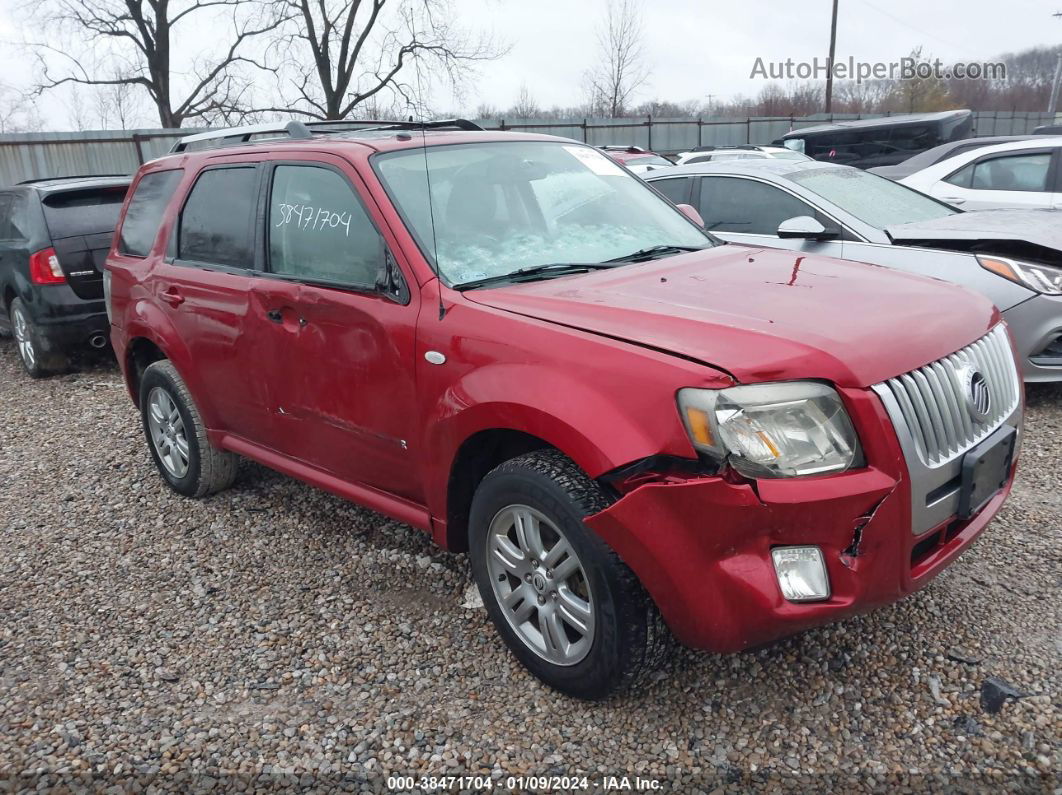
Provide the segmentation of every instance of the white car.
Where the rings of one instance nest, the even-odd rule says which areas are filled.
[[[965,210],[1002,209],[1037,209],[1062,208],[1062,137],[1045,137],[1041,141],[1022,140],[974,149],[911,174],[899,180],[903,184]]]
[[[730,160],[776,158],[780,159],[805,161],[812,159],[803,154],[781,146],[739,145],[735,146],[702,146],[680,154],[675,165],[687,165]]]

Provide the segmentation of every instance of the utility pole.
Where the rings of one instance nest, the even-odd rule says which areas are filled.
[[[838,4],[839,0],[833,0],[832,5],[832,16],[828,64],[829,68],[826,85],[825,104],[825,112],[828,114],[832,113],[833,75],[833,67],[836,49],[836,41],[838,10]]]
[[[1056,66],[1048,108],[1048,113],[1053,115],[1056,113],[1060,86],[1062,83],[1062,49],[1057,53],[1057,59]],[[1057,12],[1052,15],[1056,18],[1062,18],[1062,12]]]

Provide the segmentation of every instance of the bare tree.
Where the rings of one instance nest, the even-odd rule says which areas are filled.
[[[43,126],[42,119],[31,99],[24,92],[20,91],[5,83],[0,83],[0,133],[35,132],[41,130]]]
[[[884,79],[862,81],[848,80],[835,83],[833,106],[834,112],[862,114],[878,112],[884,108],[895,88],[896,81]]]
[[[64,104],[68,123],[74,131],[83,131],[90,128],[89,120],[90,114],[87,92],[79,89],[80,87],[75,86],[66,92]]]
[[[119,82],[113,84],[95,87],[97,117],[101,129],[129,129],[137,125],[143,111],[136,85]],[[119,73],[113,73],[116,78]]]
[[[586,76],[590,95],[590,103],[594,111],[611,118],[621,117],[627,111],[633,96],[648,80],[649,74],[643,45],[642,16],[643,11],[640,0],[609,0],[604,22],[598,34],[599,64],[588,72]]]
[[[930,76],[897,81],[891,96],[887,102],[885,109],[907,113],[946,110],[955,106],[949,96],[947,82],[942,77]],[[912,50],[909,57],[917,63],[933,61],[931,56],[923,56],[923,47],[918,47]]]
[[[213,114],[237,114],[250,82],[237,73],[240,65],[259,65],[245,52],[253,39],[278,27],[282,22],[275,5],[267,0],[44,0],[44,6],[34,5],[31,13],[52,23],[70,39],[73,47],[31,41],[28,46],[37,53],[42,73],[37,93],[63,86],[136,87],[147,92],[163,127],[180,127],[185,121],[207,119]],[[173,47],[177,36],[192,37],[196,27],[216,29],[223,20],[232,30],[218,55],[192,58],[190,63],[178,63]]]
[[[519,119],[525,119],[536,118],[540,115],[540,110],[531,93],[526,83],[522,83],[517,101],[507,113],[508,117]]]
[[[495,58],[503,53],[489,38],[473,35],[452,22],[455,16],[449,0],[273,0],[280,15],[290,20],[278,32],[270,52],[281,55],[272,71],[280,78],[283,105],[264,110],[296,114],[319,119],[342,119],[353,116],[364,118],[391,115],[401,111],[417,113],[426,112],[425,93],[434,79],[441,79],[458,88],[476,62]]]

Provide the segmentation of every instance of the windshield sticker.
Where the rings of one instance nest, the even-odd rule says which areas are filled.
[[[299,229],[311,231],[319,231],[327,229],[343,228],[349,238],[350,226],[352,216],[350,212],[332,211],[326,208],[317,208],[308,205],[279,203],[277,207],[279,218],[274,227],[279,227],[293,224]]]
[[[578,146],[566,146],[563,148],[575,157],[597,175],[608,176],[624,175],[622,169],[606,155],[591,148]]]

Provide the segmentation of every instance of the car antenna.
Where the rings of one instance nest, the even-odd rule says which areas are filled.
[[[427,119],[423,119],[420,131],[422,138],[422,151],[424,164],[428,207],[432,238],[432,243],[434,263],[434,269],[437,279],[439,320],[444,319],[446,312],[443,302],[441,268],[438,253],[438,246],[434,214],[434,206],[431,185],[429,162],[426,139]],[[418,97],[422,102],[424,95],[420,69],[418,67],[417,74]],[[414,117],[410,114],[409,122],[414,123]],[[416,106],[410,103],[411,110],[416,110]],[[414,35],[416,35],[415,26],[414,27]]]
[[[441,268],[438,253],[438,247],[434,215],[434,207],[426,140],[426,127],[421,127],[422,151],[424,163],[428,206],[432,238],[434,268],[437,278],[439,320],[444,319],[446,311],[443,303],[442,290]],[[414,118],[410,117],[411,123]]]

